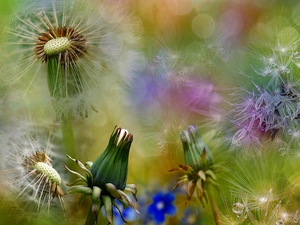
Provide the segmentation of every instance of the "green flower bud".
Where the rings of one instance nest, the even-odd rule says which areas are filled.
[[[66,185],[71,186],[68,193],[78,193],[82,194],[80,201],[81,202],[84,197],[91,196],[92,200],[92,205],[87,216],[86,225],[95,225],[98,219],[98,215],[101,208],[103,205],[109,224],[113,224],[113,206],[118,210],[123,221],[126,222],[116,201],[117,199],[122,204],[124,209],[128,207],[132,208],[138,213],[139,213],[131,200],[124,191],[130,191],[136,200],[137,189],[134,184],[126,184],[128,167],[128,160],[130,147],[133,140],[133,135],[131,134],[125,129],[115,127],[111,135],[108,145],[102,154],[98,157],[94,163],[89,162],[85,164],[90,166],[90,169],[86,168],[85,165],[78,160],[68,156],[68,158],[75,162],[79,167],[85,171],[86,177],[77,172],[72,170],[65,166],[67,170],[79,178],[72,183]]]
[[[213,165],[213,156],[210,150],[203,141],[198,131],[198,127],[195,125],[191,125],[187,128],[188,129],[181,132],[180,136],[182,143],[184,151],[185,164],[190,166],[196,171],[209,169],[208,168]]]
[[[214,164],[213,156],[209,148],[205,144],[201,138],[196,125],[191,125],[186,130],[182,131],[180,136],[183,146],[184,151],[185,165],[179,165],[179,168],[170,169],[169,172],[175,171],[179,171],[185,174],[179,178],[177,183],[173,189],[174,190],[183,183],[188,182],[187,190],[188,194],[188,199],[190,201],[195,191],[197,194],[197,196],[203,206],[208,202],[210,185],[218,189],[220,185],[216,182],[217,178],[215,174],[217,172],[217,168]]]
[[[128,169],[128,160],[130,147],[133,140],[133,135],[131,134],[125,129],[115,127],[110,138],[108,145],[105,150],[96,160],[91,167],[90,171],[93,176],[93,181],[89,181],[91,186],[97,186],[104,190],[106,189],[105,186],[108,182],[114,185],[116,189],[120,190],[124,190],[126,186],[127,175]]]

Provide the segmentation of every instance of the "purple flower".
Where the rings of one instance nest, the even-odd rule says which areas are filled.
[[[151,107],[157,107],[158,104],[163,109],[167,111],[171,111],[175,114],[189,114],[197,116],[210,115],[212,111],[222,100],[220,95],[216,92],[216,88],[212,81],[200,74],[192,68],[187,67],[182,71],[178,68],[174,68],[170,65],[165,68],[166,65],[159,63],[160,64],[149,65],[142,72],[138,74],[136,80],[131,96],[130,96],[132,104],[135,104],[141,110],[145,112],[149,111]],[[160,56],[159,59],[164,61],[165,59]]]
[[[165,214],[171,215],[171,216],[175,215],[177,209],[176,208],[173,204],[173,202],[175,198],[174,194],[170,193],[165,193],[159,192],[151,199],[153,200],[152,204],[150,204],[147,211],[153,217],[154,221],[158,223],[159,224],[164,222],[165,220]]]
[[[170,82],[166,91],[166,95],[170,98],[166,100],[174,106],[178,106],[178,110],[182,110],[186,112],[198,114],[203,115],[207,115],[217,104],[221,102],[221,97],[217,93],[213,84],[209,81],[201,77],[189,76],[188,75],[182,78],[172,78]]]

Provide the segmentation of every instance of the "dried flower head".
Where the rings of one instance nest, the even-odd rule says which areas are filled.
[[[136,196],[137,190],[134,184],[126,184],[127,176],[128,159],[130,147],[133,140],[133,135],[131,134],[125,129],[115,127],[110,138],[108,145],[103,153],[98,157],[94,163],[86,163],[90,166],[89,170],[86,166],[76,159],[69,157],[72,160],[82,169],[86,172],[86,177],[66,167],[68,171],[80,177],[68,186],[71,186],[68,193],[78,193],[82,194],[81,202],[84,197],[91,196],[92,200],[92,204],[85,224],[94,224],[97,222],[100,209],[104,206],[107,218],[110,224],[113,224],[113,206],[117,209],[124,222],[126,222],[123,216],[120,208],[116,200],[122,203],[124,210],[129,206],[138,212],[133,203],[124,191],[125,190],[131,192],[136,200],[137,200]]]

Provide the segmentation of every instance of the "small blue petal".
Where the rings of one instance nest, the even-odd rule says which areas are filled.
[[[149,214],[153,215],[157,213],[157,211],[156,207],[154,203],[150,204],[152,205],[149,205],[147,210]]]
[[[161,201],[162,197],[163,199],[163,194],[160,192],[158,192],[153,198],[153,202],[156,202]]]
[[[170,193],[168,193],[163,196],[165,202],[172,202],[176,199],[175,198],[174,194]]]
[[[164,213],[156,213],[158,214],[154,215],[155,221],[159,223],[163,223],[165,221],[165,217]]]
[[[177,210],[175,206],[174,205],[170,205],[166,208],[165,213],[170,215],[172,216],[175,215],[175,214]]]

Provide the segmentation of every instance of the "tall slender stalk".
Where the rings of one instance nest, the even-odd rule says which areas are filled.
[[[212,195],[211,190],[208,190],[207,192],[208,196],[211,206],[213,214],[214,220],[216,225],[222,225],[222,223],[219,217],[219,210],[215,201],[213,194]]]
[[[75,146],[74,134],[73,129],[73,121],[72,117],[71,112],[60,109],[61,106],[57,107],[57,102],[68,99],[69,95],[72,96],[75,88],[71,85],[73,80],[71,79],[75,79],[69,71],[77,71],[76,65],[72,70],[68,70],[69,74],[65,68],[68,65],[62,65],[58,57],[58,56],[49,57],[48,64],[47,63],[48,69],[48,86],[51,96],[53,100],[53,105],[58,117],[61,121],[61,125],[63,141],[64,150],[65,154],[69,155],[74,158],[77,158],[77,154]],[[72,165],[68,165],[73,169],[74,169]]]
[[[73,158],[77,158],[77,153],[75,145],[74,133],[73,128],[73,121],[71,116],[66,116],[62,121],[61,126],[63,142],[63,145],[65,154],[69,155]],[[75,169],[74,168],[74,166],[71,162],[69,166],[69,168]]]
[[[85,225],[95,225],[97,221],[96,222],[96,218],[92,211],[92,205],[89,210],[88,215],[86,220]]]

